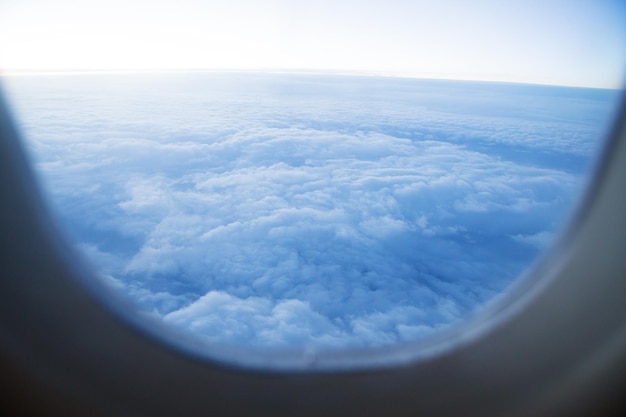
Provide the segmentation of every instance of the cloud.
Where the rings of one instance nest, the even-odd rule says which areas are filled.
[[[137,79],[107,93],[79,77],[57,84],[37,80],[14,87],[29,143],[55,209],[84,254],[96,265],[108,283],[166,322],[213,342],[270,347],[305,347],[377,346],[420,338],[463,318],[504,289],[552,239],[574,199],[612,100],[610,93],[601,100],[584,89],[561,89],[556,97],[550,87],[520,87],[512,97],[509,86],[475,84],[436,83],[416,80],[323,78],[319,77],[241,76],[249,89],[227,89],[216,75],[164,75],[148,83]],[[158,94],[171,88],[185,76],[188,86],[174,94]],[[586,119],[581,117],[580,107],[596,109]],[[17,94],[38,87],[37,94]]]
[[[545,249],[554,238],[554,233],[549,231],[542,231],[534,234],[526,235],[517,235],[511,236],[515,241],[533,246],[539,249]]]

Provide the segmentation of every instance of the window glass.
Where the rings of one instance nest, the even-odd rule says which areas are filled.
[[[49,2],[8,2],[0,7],[0,63],[2,80],[24,133],[27,146],[53,212],[78,249],[92,264],[103,281],[135,302],[138,309],[209,342],[264,348],[329,348],[382,346],[421,339],[466,317],[503,291],[534,262],[563,226],[581,193],[622,93],[626,7],[620,2],[389,2],[253,2],[249,1],[101,4],[67,1]]]

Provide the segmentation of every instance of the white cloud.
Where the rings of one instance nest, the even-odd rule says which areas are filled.
[[[539,249],[543,249],[547,247],[549,243],[553,241],[554,237],[554,232],[546,231],[542,231],[534,234],[524,235],[520,235],[522,234],[512,236],[512,240],[530,245]]]
[[[211,341],[262,346],[372,346],[419,338],[466,316],[508,285],[549,241],[579,186],[592,142],[601,134],[602,111],[610,100],[587,99],[583,90],[567,90],[561,98],[537,87],[526,87],[534,103],[506,96],[509,86],[464,85],[469,91],[456,89],[459,85],[407,80],[357,79],[360,89],[342,79],[234,76],[248,88],[223,87],[224,76],[187,75],[185,89],[163,96],[181,76],[166,75],[162,78],[103,78],[100,84],[78,77],[74,88],[37,79],[16,89],[26,91],[19,106],[29,141],[59,215],[84,252],[116,288],[121,288],[145,310]],[[596,118],[584,119],[570,106],[568,94],[589,106],[597,106]],[[477,96],[483,87],[491,92],[486,98]]]

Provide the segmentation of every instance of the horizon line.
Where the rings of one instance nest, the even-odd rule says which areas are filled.
[[[0,68],[0,77],[68,76],[77,75],[116,75],[150,73],[248,73],[271,74],[318,75],[331,75],[411,79],[477,82],[562,87],[610,90],[624,90],[626,86],[616,87],[545,82],[503,79],[466,76],[454,76],[446,74],[398,72],[388,71],[364,70],[311,69],[261,68],[254,69],[250,68],[135,68],[101,69],[6,69]]]

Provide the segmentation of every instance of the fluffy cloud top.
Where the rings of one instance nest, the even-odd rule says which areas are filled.
[[[104,279],[136,301],[140,308],[212,342],[271,347],[327,347],[384,345],[419,338],[462,318],[504,289],[542,250],[567,216],[609,118],[616,91],[360,77],[199,74],[15,78],[9,85],[40,172],[56,212],[83,253],[98,267]]]

